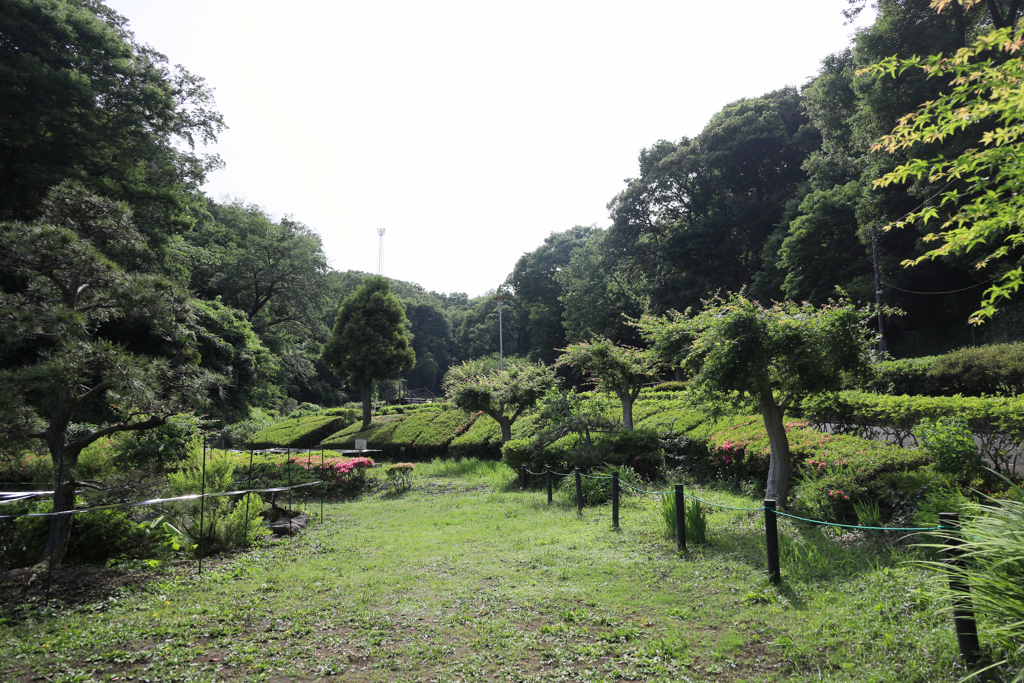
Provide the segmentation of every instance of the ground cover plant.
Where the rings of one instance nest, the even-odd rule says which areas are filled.
[[[766,582],[759,501],[723,490],[688,488],[704,500],[738,509],[706,507],[707,541],[681,556],[665,533],[660,495],[637,495],[623,501],[620,529],[612,530],[606,505],[577,512],[533,490],[522,491],[513,472],[499,463],[461,460],[417,465],[408,491],[326,505],[324,522],[299,536],[207,563],[201,580],[191,566],[173,567],[142,588],[58,610],[41,608],[30,586],[16,606],[10,603],[14,590],[0,591],[5,623],[0,636],[0,678],[15,682],[129,680],[166,681],[276,680],[331,681],[884,681],[950,683],[963,677],[951,625],[933,590],[937,577],[921,566],[901,562],[908,551],[897,536],[871,537],[781,521],[784,584],[777,588]],[[1008,654],[986,637],[988,623],[981,621],[982,641],[997,659]]]

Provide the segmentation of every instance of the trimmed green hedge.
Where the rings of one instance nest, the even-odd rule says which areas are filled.
[[[874,378],[863,388],[871,392],[925,396],[992,396],[1014,394],[1024,390],[1024,342],[964,348],[942,355],[880,362],[874,369]]]
[[[326,439],[325,445],[335,448],[352,449],[357,439],[366,439],[368,448],[381,450],[384,457],[390,459],[420,460],[436,457],[500,457],[500,431],[495,421],[480,414],[469,415],[446,404],[431,404],[427,406],[416,406],[415,410],[404,413],[375,416],[368,430],[360,430],[361,424],[356,424]],[[513,427],[514,434],[519,430],[528,417],[521,417]],[[497,440],[492,443],[492,435]],[[493,431],[487,424],[493,425]]]
[[[932,420],[942,417],[953,417],[966,422],[977,439],[980,454],[994,464],[999,471],[1006,472],[1011,471],[1016,461],[1016,446],[1024,440],[1024,397],[1013,398],[894,396],[853,391],[844,391],[808,397],[802,403],[803,413],[819,428],[824,430],[827,425],[833,433],[881,437],[904,446],[918,446],[912,430],[925,418]]]
[[[356,422],[342,430],[324,439],[323,444],[326,448],[354,450],[356,439],[363,439],[367,440],[367,447],[371,449],[380,449],[384,443],[389,441],[391,435],[408,416],[402,415],[373,416],[370,426],[363,431],[361,421]]]
[[[338,415],[318,415],[282,421],[259,431],[252,435],[247,442],[248,447],[257,449],[277,447],[308,448],[319,444],[330,435],[351,424],[357,419],[354,413]]]
[[[635,429],[631,431],[593,434],[592,447],[588,448],[580,435],[574,433],[566,436],[538,451],[533,448],[532,440],[528,438],[514,439],[506,444],[502,450],[504,462],[517,471],[524,465],[533,472],[543,472],[549,467],[556,472],[565,473],[577,467],[586,472],[607,464],[631,467],[640,476],[651,481],[664,473],[665,462],[658,432],[646,429]]]

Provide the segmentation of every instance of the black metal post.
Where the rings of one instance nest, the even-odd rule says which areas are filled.
[[[320,517],[320,521],[322,525],[324,516],[323,508],[324,504],[324,500],[326,489],[326,483],[321,482],[321,496]],[[320,476],[323,477],[324,473],[324,450],[322,446],[321,451],[321,467]]]
[[[250,448],[250,459],[245,498],[246,502],[246,511],[245,528],[243,542],[245,547],[248,548],[248,530],[249,514],[250,494],[253,463],[253,452]]]
[[[777,584],[781,582],[780,556],[778,537],[776,507],[776,500],[764,500],[767,559],[769,578],[772,583]]]
[[[552,474],[551,469],[549,466],[546,471],[547,500],[548,504],[551,505],[553,500],[552,491]]]
[[[683,484],[676,484],[674,490],[676,513],[677,537],[677,543],[679,551],[686,551],[686,535],[685,512],[685,498]]]
[[[288,513],[290,519],[292,515],[292,470],[290,462],[290,446],[286,450],[286,466],[288,478]]]
[[[206,437],[204,434],[203,439],[202,469],[201,486],[201,515],[199,529],[199,552],[198,575],[201,579],[202,565],[202,561],[204,549],[205,498],[206,451],[207,447]]]
[[[950,589],[961,596],[954,598],[953,615],[958,645],[961,656],[968,665],[974,667],[979,661],[980,647],[976,623],[971,601],[969,584],[957,573],[951,573],[949,580]],[[955,571],[963,566],[961,540],[948,532],[944,539],[945,562]],[[946,531],[959,531],[960,525],[958,513],[939,513],[940,524]]]
[[[525,465],[521,465],[520,470],[521,488],[525,490],[527,487],[527,470]]]
[[[581,478],[581,473],[579,467],[576,467],[574,471],[575,476],[576,496],[578,512],[582,514],[583,508],[583,502]]]
[[[619,524],[619,479],[618,472],[614,471],[612,474],[612,519],[613,527],[618,528]]]

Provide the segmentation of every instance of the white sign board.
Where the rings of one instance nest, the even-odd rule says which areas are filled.
[[[367,447],[367,441],[364,439],[357,439],[355,442],[355,448],[358,450],[365,450]]]

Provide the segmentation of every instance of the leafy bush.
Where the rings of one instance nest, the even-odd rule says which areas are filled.
[[[369,427],[365,430],[361,429],[362,423],[358,421],[336,433],[331,435],[323,440],[322,445],[328,448],[343,449],[354,449],[356,439],[365,439],[369,449],[378,449],[388,441],[390,436],[407,417],[404,415],[388,415],[384,416],[374,416]]]
[[[865,437],[879,436],[904,446],[918,446],[913,430],[924,419],[954,418],[964,421],[977,439],[979,452],[984,460],[992,463],[1000,473],[1014,472],[1019,443],[1024,442],[1024,397],[946,397],[892,396],[853,391],[844,391],[813,396],[805,399],[801,405],[805,415],[819,428],[827,427],[835,433],[856,435]]]
[[[249,447],[257,449],[275,447],[308,448],[327,441],[332,435],[356,422],[357,417],[353,412],[340,415],[319,415],[286,420],[275,424],[256,433],[248,441]]]
[[[208,497],[204,500],[178,501],[164,504],[169,523],[182,535],[185,545],[198,555],[201,544],[203,554],[211,554],[249,543],[271,532],[262,523],[262,513],[265,506],[258,494],[247,494],[236,502],[225,496]],[[213,451],[205,461],[205,491],[209,493],[233,490],[232,481],[236,462],[231,458]],[[193,459],[184,469],[168,474],[169,492],[172,497],[198,493],[204,489],[204,467]]]
[[[982,461],[975,444],[972,432],[966,422],[957,418],[941,417],[936,419],[923,419],[914,430],[914,435],[921,449],[925,451],[932,460],[937,471],[948,474],[961,475],[974,475],[981,471]]]
[[[116,508],[79,513],[72,516],[72,531],[64,563],[72,565],[100,565],[132,559],[165,559],[170,553],[162,528],[147,522],[139,523],[130,519],[130,511]],[[22,517],[12,520],[0,520],[0,571],[33,564],[39,557],[46,541],[50,525],[50,517]],[[4,514],[36,514],[53,512],[52,501],[22,503],[5,506]],[[86,502],[80,498],[75,504],[82,507]]]
[[[1016,395],[1024,386],[1024,342],[974,347],[967,347],[942,355],[881,362],[874,367],[874,376],[863,388],[869,391],[896,395],[951,396]]]
[[[529,439],[514,439],[506,444],[502,451],[504,462],[517,471],[523,465],[535,472],[543,472],[549,467],[556,471],[565,472],[577,467],[586,473],[604,466],[627,466],[643,478],[650,480],[658,478],[664,471],[664,459],[658,434],[652,430],[634,429],[635,430],[594,435],[592,445],[588,447],[584,439],[578,434],[570,434],[549,445],[539,448]]]
[[[932,396],[938,394],[938,385],[931,373],[939,357],[935,356],[883,361],[878,363],[872,367],[872,378],[860,388],[866,391],[894,395],[913,395]]]
[[[162,467],[175,462],[186,460],[202,449],[202,428],[205,420],[193,414],[179,414],[169,419],[166,424],[151,430],[124,432],[118,435],[115,462],[120,469],[141,469],[155,466]]]

